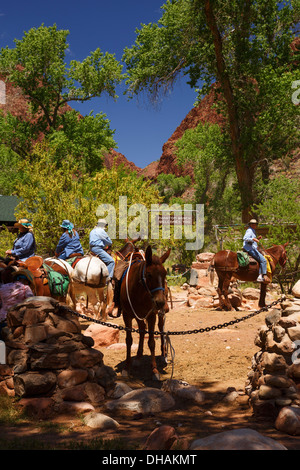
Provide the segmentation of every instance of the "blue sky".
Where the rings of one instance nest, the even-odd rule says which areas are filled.
[[[68,38],[70,52],[69,59],[82,60],[98,47],[104,52],[114,53],[120,62],[125,48],[132,45],[136,39],[135,30],[142,23],[156,22],[162,15],[160,8],[164,4],[164,0],[88,0],[84,1],[72,0],[54,0],[47,2],[40,0],[15,0],[0,4],[0,47],[14,47],[14,38],[21,39],[25,31],[33,27],[38,27],[43,23],[48,27],[55,23],[59,29],[66,29],[70,31]],[[174,89],[167,97],[163,97],[160,105],[155,108],[143,97],[129,101],[123,94],[124,86],[118,88],[117,93],[119,97],[117,101],[104,97],[82,104],[71,103],[72,107],[78,110],[84,115],[92,111],[96,114],[100,112],[105,113],[110,122],[111,129],[115,129],[114,137],[118,146],[117,150],[141,169],[159,159],[162,153],[162,147],[191,109],[196,99],[196,93],[183,81],[177,83]]]

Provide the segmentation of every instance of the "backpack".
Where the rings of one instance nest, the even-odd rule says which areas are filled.
[[[46,269],[47,273],[48,282],[51,294],[55,296],[65,297],[67,293],[69,284],[69,279],[68,275],[64,275],[62,274],[57,272],[47,265],[43,265]]]
[[[243,251],[237,251],[237,260],[238,258],[239,267],[246,267],[248,266],[250,262],[248,253],[247,253]]]

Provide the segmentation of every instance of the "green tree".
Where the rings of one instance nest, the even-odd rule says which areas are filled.
[[[95,116],[91,114],[84,117],[80,116],[76,111],[72,110],[59,116],[60,128],[49,132],[47,139],[50,148],[53,148],[55,161],[59,164],[69,153],[77,160],[83,171],[92,175],[102,167],[102,157],[104,152],[111,148],[115,148],[116,144],[113,138],[114,131],[110,129],[109,120],[105,118],[105,114],[99,113]]]
[[[291,90],[292,82],[297,79],[297,63],[299,51],[292,51],[291,44],[296,35],[295,26],[299,18],[298,0],[282,2],[274,0],[169,0],[162,6],[163,14],[157,24],[140,25],[134,46],[125,49],[123,58],[127,66],[127,92],[130,97],[147,90],[155,100],[160,91],[165,91],[172,86],[175,80],[184,74],[189,77],[189,85],[195,88],[200,86],[199,97],[210,91],[213,82],[220,98],[217,102],[217,107],[224,119],[224,130],[230,140],[232,161],[232,166],[235,170],[242,204],[242,220],[248,221],[252,206],[255,200],[253,190],[256,172],[260,168],[266,176],[266,167],[268,162],[294,147],[299,137],[294,125],[298,111],[291,101]],[[277,85],[274,93],[273,84]]]
[[[218,124],[212,124],[207,123],[200,124],[194,129],[190,129],[185,132],[182,138],[177,141],[176,144],[179,163],[192,162],[194,166],[196,192],[195,196],[198,203],[205,205],[206,230],[210,230],[212,222],[219,224],[230,224],[235,222],[239,214],[241,207],[235,174],[231,166],[232,161],[230,149],[230,143],[227,134],[223,132]]]
[[[172,201],[175,198],[179,198],[191,183],[191,179],[190,176],[183,176],[177,177],[172,174],[165,174],[163,173],[157,176],[157,182],[158,188],[160,193],[163,198],[163,202],[167,203]]]
[[[260,222],[270,224],[268,236],[268,242],[275,244],[281,244],[289,242],[288,250],[290,259],[297,260],[298,265],[300,262],[300,180],[288,180],[286,176],[279,176],[273,180],[265,187],[264,194],[264,200],[254,208],[258,214]]]
[[[98,217],[97,210],[101,204],[107,204],[116,209],[117,224],[119,224],[119,196],[126,197],[126,213],[131,205],[139,203],[150,209],[151,204],[160,202],[160,198],[157,188],[148,181],[121,167],[114,166],[111,170],[105,168],[101,170],[94,176],[82,173],[78,164],[71,156],[61,162],[60,168],[57,166],[51,153],[53,149],[49,150],[43,143],[35,146],[32,162],[23,161],[22,171],[26,184],[17,185],[16,194],[22,199],[21,203],[17,206],[15,214],[16,220],[25,217],[32,221],[37,242],[38,252],[41,256],[53,254],[61,233],[60,223],[65,219],[70,219],[77,229],[81,229],[83,248],[88,251],[89,243],[89,232],[95,225]],[[114,238],[114,248],[119,247],[124,243],[124,239],[119,238],[119,226],[117,226],[116,236]],[[135,218],[133,216],[129,218],[129,223]]]
[[[280,276],[276,279],[281,283],[282,290],[285,290],[281,282],[288,279],[288,293],[291,293],[291,289],[296,281],[300,278],[300,274],[299,270],[300,266],[300,180],[290,180],[283,175],[272,180],[266,187],[264,191],[264,201],[258,204],[255,208],[261,222],[269,223],[268,244],[282,244],[288,242],[287,251],[287,256],[286,273]]]
[[[51,143],[57,152],[57,160],[61,160],[69,153],[81,158],[85,171],[93,172],[101,168],[102,158],[102,151],[114,147],[113,132],[109,127],[109,122],[102,113],[84,117],[67,106],[71,102],[83,102],[106,94],[113,99],[117,99],[116,86],[122,81],[122,66],[116,59],[114,55],[97,49],[81,62],[72,59],[67,66],[66,61],[68,49],[67,37],[70,31],[57,29],[56,25],[49,27],[43,25],[38,28],[33,28],[26,32],[21,40],[16,39],[14,48],[2,48],[0,52],[0,72],[2,76],[16,87],[20,88],[29,103],[28,114],[24,119],[14,117],[9,114],[0,116],[1,129],[0,134],[1,142],[22,157],[29,154],[35,142],[44,137]]]
[[[15,40],[16,47],[14,49],[2,48],[0,56],[0,71],[5,74],[8,80],[16,86],[20,87],[25,96],[29,97],[34,115],[41,113],[37,123],[44,129],[48,127],[56,129],[58,125],[58,115],[63,106],[72,101],[86,101],[105,93],[112,98],[117,99],[115,91],[116,86],[122,79],[122,65],[118,63],[113,54],[103,53],[99,48],[93,52],[81,62],[72,60],[68,67],[65,62],[68,47],[67,38],[69,31],[57,29],[56,25],[49,27],[43,25],[38,28],[33,28],[26,32],[22,40]]]

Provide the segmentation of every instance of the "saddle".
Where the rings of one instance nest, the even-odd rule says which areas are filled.
[[[244,251],[237,251],[237,257],[240,269],[241,268],[247,268],[250,264],[255,265],[257,262],[254,258],[250,256],[247,252],[243,250]]]
[[[239,268],[248,268],[249,265],[254,265],[258,264],[258,261],[257,261],[244,250],[242,251],[238,251],[237,253],[237,257],[239,265]],[[263,252],[263,256],[266,258],[267,264],[267,273],[268,277],[272,280],[272,271],[271,264],[272,258],[267,253]]]
[[[31,272],[34,278],[38,278],[43,277],[44,273],[43,266],[43,258],[39,256],[33,256],[24,261],[25,262],[17,260],[17,265]]]
[[[35,293],[36,289],[36,280],[41,279],[42,284],[47,284],[47,277],[44,271],[43,266],[43,258],[39,256],[33,256],[24,261],[17,260],[16,262],[17,266],[21,268],[21,270],[15,273],[15,277],[18,278],[24,276],[29,282],[30,277],[31,285],[35,287],[33,288]]]
[[[55,271],[49,266],[44,263],[42,257],[38,256],[34,256],[29,258],[24,262],[20,261],[17,262],[17,265],[22,268],[22,274],[28,277],[28,271],[32,276],[32,282],[35,286],[39,278],[43,285],[48,284],[50,291],[53,295],[60,296],[65,296],[68,288],[69,282],[68,276],[65,276]],[[19,277],[21,273],[19,270]]]
[[[74,253],[70,255],[65,261],[69,263],[73,269],[74,269],[76,265],[83,257],[83,255],[79,253]]]

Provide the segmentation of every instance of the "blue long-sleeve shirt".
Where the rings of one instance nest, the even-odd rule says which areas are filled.
[[[35,242],[34,235],[30,232],[26,232],[24,233],[20,233],[15,241],[14,242],[12,251],[11,249],[11,254],[17,257],[22,261],[24,261],[35,254]]]
[[[75,232],[71,238],[68,232],[64,232],[60,238],[55,251],[58,256],[58,258],[62,259],[66,259],[67,258],[74,253],[79,253],[83,255],[84,255],[83,249],[81,245],[78,233],[75,230]]]
[[[93,248],[102,248],[102,249],[107,246],[111,246],[112,245],[112,241],[104,229],[100,227],[96,227],[90,232],[89,241],[90,249],[93,250]]]
[[[246,232],[243,238],[243,248],[248,251],[248,250],[253,249],[251,248],[257,249],[258,245],[256,241],[255,241],[252,239],[257,238],[256,232],[253,228],[249,227],[246,231]]]

